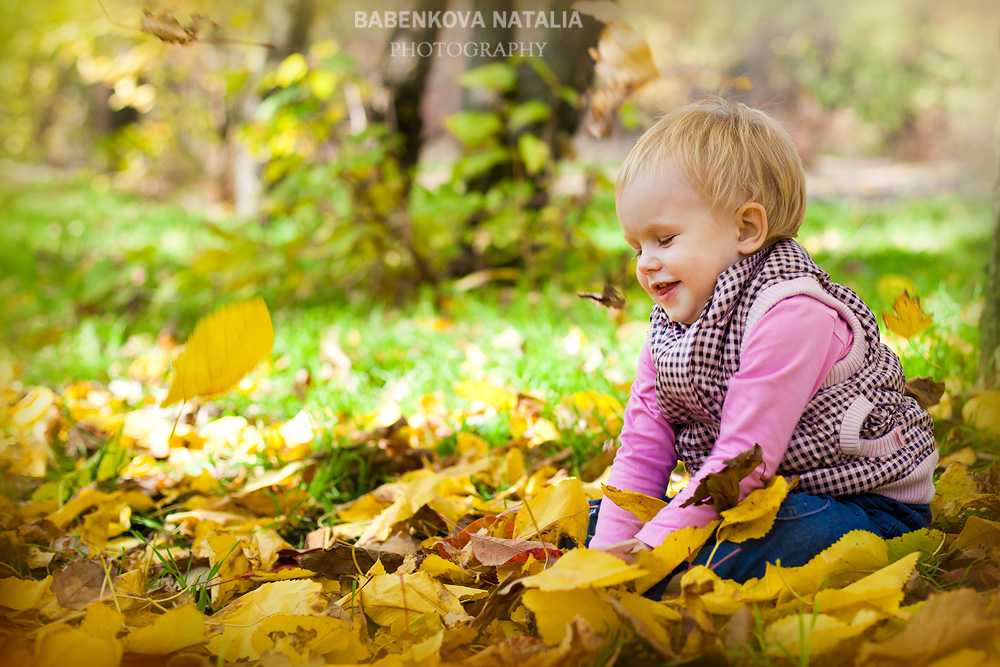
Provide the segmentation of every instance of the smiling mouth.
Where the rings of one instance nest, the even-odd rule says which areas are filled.
[[[673,282],[660,282],[654,283],[651,287],[659,298],[663,299],[669,296],[677,285],[680,284],[678,280]]]

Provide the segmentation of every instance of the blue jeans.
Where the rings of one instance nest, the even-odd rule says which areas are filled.
[[[737,544],[723,542],[714,554],[712,568],[720,577],[741,582],[764,576],[766,565],[780,560],[782,566],[794,567],[803,565],[851,530],[866,530],[887,539],[930,525],[931,516],[929,505],[910,505],[876,494],[834,497],[826,494],[811,495],[801,492],[791,492],[779,508],[774,524],[766,536]],[[694,560],[693,565],[704,565],[715,544],[714,536],[702,548]],[[600,500],[593,500],[591,504],[588,543],[595,529]],[[659,600],[670,576],[648,591],[647,596]],[[683,563],[671,576],[687,568],[689,564]]]

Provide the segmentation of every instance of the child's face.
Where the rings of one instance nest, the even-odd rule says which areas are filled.
[[[691,324],[698,319],[713,293],[718,275],[746,256],[740,251],[746,247],[740,240],[741,231],[736,217],[717,219],[706,201],[672,162],[655,172],[643,171],[627,186],[616,202],[616,211],[627,242],[637,251],[636,268],[638,281],[655,302],[661,306],[672,321]]]

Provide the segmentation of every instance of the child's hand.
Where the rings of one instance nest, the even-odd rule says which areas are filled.
[[[651,549],[650,547],[636,538],[624,541],[598,549],[616,556],[627,563],[633,563],[636,559],[636,555],[639,551]]]

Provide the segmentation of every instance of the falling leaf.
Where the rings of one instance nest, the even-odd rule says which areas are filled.
[[[263,299],[256,298],[226,305],[214,311],[197,323],[193,332],[185,344],[185,349],[174,362],[174,374],[168,394],[161,403],[162,408],[181,400],[223,393],[231,388],[263,358],[272,348],[274,337],[270,316]]]
[[[723,469],[717,472],[707,474],[699,483],[693,495],[680,506],[683,507],[711,503],[717,511],[722,512],[736,506],[739,500],[739,485],[741,480],[748,475],[761,464],[763,451],[759,444],[755,444],[753,447],[726,461]]]
[[[661,509],[667,505],[666,501],[639,493],[627,490],[620,490],[602,483],[601,487],[606,497],[620,507],[628,511],[641,521],[648,522],[658,514]]]
[[[932,318],[923,311],[919,298],[911,298],[908,290],[904,290],[902,294],[895,299],[892,306],[893,313],[883,312],[883,320],[889,330],[904,338],[909,339],[932,325]]]
[[[625,298],[617,289],[610,285],[605,285],[603,289],[602,293],[584,292],[577,293],[579,297],[591,299],[605,308],[622,310],[627,303]]]
[[[916,399],[921,408],[926,409],[930,408],[938,404],[945,391],[945,383],[941,382],[936,382],[930,377],[915,377],[907,380],[905,384],[904,395],[909,396]]]

